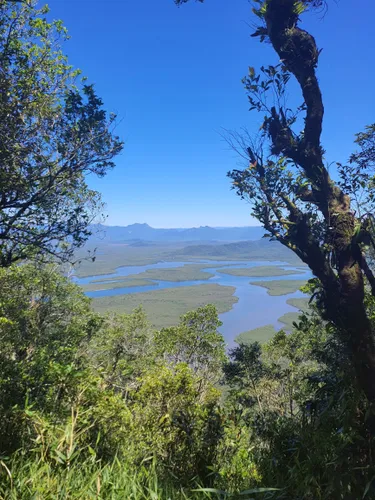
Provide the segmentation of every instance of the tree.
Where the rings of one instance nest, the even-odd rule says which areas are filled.
[[[153,345],[153,332],[142,307],[138,307],[130,314],[108,314],[103,319],[101,327],[92,343],[91,357],[93,365],[109,387],[122,394],[125,398],[129,390],[139,387],[139,378],[146,369],[150,369],[155,363],[155,355]]]
[[[169,361],[174,364],[185,363],[199,376],[205,386],[208,382],[217,382],[221,373],[221,368],[225,358],[225,343],[223,337],[217,330],[222,324],[219,320],[216,307],[212,305],[207,305],[185,314],[181,316],[179,325],[173,327],[165,328],[155,334],[155,343],[157,351]]]
[[[172,470],[179,484],[188,483],[190,478],[199,478],[203,481],[207,476],[207,472],[212,465],[221,431],[221,421],[218,407],[220,392],[211,385],[207,386],[204,394],[202,395],[200,379],[186,363],[178,363],[174,365],[159,365],[145,373],[140,379],[140,387],[132,394],[130,406],[132,412],[131,439],[128,449],[134,448],[135,462],[139,464],[147,457],[154,456],[157,461],[157,467]]]
[[[375,122],[374,124],[367,126],[365,132],[357,134],[356,142],[360,147],[360,151],[353,154],[350,161],[359,165],[362,170],[367,170],[371,169],[370,172],[374,175],[375,161]]]
[[[67,39],[67,32],[60,21],[47,22],[48,8],[36,9],[33,5],[0,0],[0,181],[0,266],[7,266],[22,259],[51,256],[67,260],[71,258],[75,249],[83,244],[90,235],[89,225],[100,212],[102,206],[99,194],[88,187],[86,180],[88,173],[102,177],[114,166],[113,159],[122,149],[122,143],[113,132],[116,117],[106,113],[92,86],[78,80],[79,72],[72,69],[61,50],[61,43]]]
[[[264,135],[270,142],[270,153],[266,158],[250,144],[247,150],[251,166],[243,171],[234,170],[230,175],[240,195],[250,197],[253,203],[255,215],[274,238],[293,250],[312,270],[319,281],[319,298],[326,318],[338,327],[348,344],[359,384],[370,401],[375,401],[375,347],[373,333],[364,303],[365,289],[364,274],[370,284],[374,284],[374,277],[367,263],[362,235],[367,232],[367,218],[359,219],[352,209],[350,194],[330,178],[325,162],[321,138],[324,109],[321,92],[316,74],[319,56],[315,40],[310,34],[298,27],[299,17],[307,6],[307,2],[271,0],[262,3],[256,13],[264,23],[253,35],[270,41],[281,61],[278,67],[262,68],[263,80],[251,67],[245,83],[251,105],[257,110],[265,112]],[[283,100],[285,87],[292,74],[300,85],[304,101],[301,107],[294,113],[289,110]],[[295,131],[299,111],[305,112],[303,131],[299,133]],[[265,101],[266,94],[272,86],[275,90],[275,103],[269,107]]]
[[[253,36],[270,43],[281,61],[277,66],[262,67],[259,75],[251,66],[244,82],[252,109],[265,114],[260,140],[231,133],[228,141],[245,156],[249,166],[242,170],[237,169],[228,174],[239,196],[250,201],[254,215],[263,225],[270,236],[292,250],[307,264],[317,278],[315,295],[318,299],[325,318],[336,326],[349,349],[358,383],[370,402],[375,402],[375,349],[374,336],[365,305],[366,282],[370,284],[375,295],[375,279],[368,263],[365,246],[370,236],[369,226],[372,218],[368,216],[359,217],[353,210],[350,191],[330,177],[325,161],[321,138],[324,109],[321,91],[316,73],[320,52],[312,35],[299,27],[300,16],[306,9],[324,6],[325,1],[256,0],[253,11],[260,23]],[[288,82],[293,75],[302,91],[303,103],[293,111],[287,106],[285,91]],[[356,180],[351,176],[350,185]],[[366,161],[366,156],[358,158]]]
[[[70,406],[76,395],[83,378],[86,382],[85,365],[85,352],[91,336],[98,330],[100,318],[91,311],[90,302],[79,287],[63,276],[52,265],[39,268],[29,264],[0,269],[0,414],[2,415],[0,429],[2,452],[6,451],[6,447],[20,447],[19,436],[23,423],[20,413],[25,405],[30,405],[36,410],[54,414],[56,421],[61,415],[66,416],[66,412],[70,413]]]

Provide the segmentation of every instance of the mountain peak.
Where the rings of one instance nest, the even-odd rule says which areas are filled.
[[[146,223],[136,223],[126,226],[129,228],[137,228],[152,229],[151,226],[150,226]]]

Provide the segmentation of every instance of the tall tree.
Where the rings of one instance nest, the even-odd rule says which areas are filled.
[[[67,32],[60,21],[49,22],[47,18],[48,8],[36,9],[33,2],[11,2],[0,0],[0,266],[6,266],[21,259],[51,255],[66,260],[73,255],[74,249],[82,245],[90,235],[89,225],[102,208],[99,194],[88,187],[86,180],[88,173],[102,177],[114,165],[112,159],[122,150],[122,142],[114,135],[115,115],[107,115],[93,87],[79,80],[79,71],[74,71],[61,50],[61,45],[67,38]]]
[[[375,347],[373,331],[365,306],[366,283],[369,283],[375,297],[375,279],[367,260],[365,246],[369,239],[372,217],[365,213],[361,218],[352,208],[351,187],[358,181],[368,187],[369,178],[363,177],[363,163],[356,169],[338,166],[345,182],[333,182],[327,169],[321,139],[324,109],[321,91],[316,73],[320,52],[312,35],[299,27],[300,16],[306,9],[325,6],[321,0],[256,0],[253,11],[260,24],[253,36],[270,43],[281,61],[277,66],[262,67],[259,75],[252,67],[244,81],[252,109],[265,114],[260,141],[252,137],[231,134],[229,140],[247,159],[248,167],[228,173],[240,197],[249,199],[254,214],[272,237],[294,251],[310,268],[317,279],[317,296],[326,319],[338,327],[351,354],[358,383],[370,402],[375,402]],[[303,104],[293,111],[286,104],[285,89],[292,75],[297,80],[303,95]],[[363,153],[351,161],[365,161],[371,145],[364,136],[358,136]],[[367,139],[372,136],[369,129]]]

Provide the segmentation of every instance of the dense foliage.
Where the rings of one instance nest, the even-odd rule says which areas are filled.
[[[369,126],[356,140],[362,150],[351,157],[349,166],[338,165],[339,181],[335,181],[330,173],[321,139],[323,130],[324,104],[317,72],[320,54],[315,38],[301,26],[301,17],[307,10],[324,7],[324,0],[254,0],[253,13],[258,25],[252,36],[271,45],[278,59],[277,65],[262,66],[258,71],[250,65],[247,76],[243,79],[251,110],[263,114],[263,120],[258,137],[247,134],[229,133],[228,142],[246,160],[246,168],[234,170],[228,174],[238,195],[251,203],[253,216],[261,222],[268,236],[294,251],[310,268],[316,277],[315,290],[322,314],[338,331],[351,354],[349,362],[353,365],[358,387],[375,406],[375,340],[373,328],[365,306],[365,294],[368,287],[375,297],[375,277],[371,263],[374,246],[373,195],[374,126]],[[288,84],[293,77],[301,93],[301,105],[292,109],[288,102]],[[375,435],[375,421],[369,419],[365,423]]]
[[[287,0],[256,1],[257,6],[253,10],[260,24],[253,36],[271,44],[280,61],[278,65],[263,66],[259,72],[251,66],[244,82],[251,109],[263,114],[262,133],[258,139],[231,134],[229,141],[249,160],[246,169],[229,172],[238,195],[251,201],[254,216],[260,221],[271,236],[295,252],[310,268],[316,277],[316,291],[324,317],[337,328],[351,353],[351,359],[359,389],[363,391],[369,400],[375,402],[375,348],[374,333],[364,303],[365,292],[368,286],[375,295],[375,280],[369,257],[373,228],[373,176],[370,172],[372,127],[356,138],[363,152],[353,155],[349,166],[337,165],[341,180],[337,183],[330,174],[321,140],[324,114],[323,98],[317,75],[320,54],[314,37],[300,26],[301,16],[314,2]],[[302,94],[302,105],[292,110],[287,101],[288,82],[294,77]],[[359,203],[360,189],[363,195]]]
[[[5,498],[76,498],[86,490],[89,498],[121,498],[121,491],[127,491],[128,498],[208,498],[234,497],[244,491],[253,490],[257,498],[299,498],[308,499],[361,498],[365,491],[371,499],[371,481],[375,471],[372,461],[372,441],[362,424],[364,414],[370,411],[368,404],[353,385],[348,352],[331,324],[324,322],[313,306],[310,313],[301,317],[293,333],[287,336],[282,330],[266,345],[240,344],[226,355],[223,340],[217,329],[220,325],[215,308],[207,306],[182,316],[179,325],[155,332],[141,308],[128,315],[99,315],[91,311],[89,301],[80,289],[53,266],[41,267],[29,264],[0,269],[0,336],[1,342],[0,419],[0,495]],[[369,294],[366,307],[371,321],[375,320],[375,303]]]
[[[48,7],[37,9],[32,6],[33,2],[17,3],[0,0],[0,183],[1,187],[0,206],[0,262],[2,266],[30,257],[46,258],[51,255],[63,259],[71,258],[74,250],[85,242],[90,234],[89,225],[102,209],[99,193],[89,189],[86,180],[87,173],[102,176],[113,166],[112,158],[122,150],[122,143],[113,133],[115,115],[107,115],[92,85],[88,85],[79,79],[79,71],[73,70],[63,53],[60,46],[67,37],[67,32],[60,21],[48,22]]]
[[[95,314],[83,292],[56,266],[56,257],[66,258],[89,237],[88,225],[99,204],[98,194],[88,190],[85,177],[89,173],[104,175],[122,146],[111,130],[115,117],[107,117],[92,87],[80,83],[56,42],[67,35],[60,22],[48,23],[46,9],[36,10],[29,2],[0,0],[0,163],[0,498],[8,499],[95,499],[244,498],[322,500],[375,498],[374,431],[374,370],[375,286],[372,271],[373,220],[370,213],[373,203],[374,125],[356,138],[360,150],[351,157],[348,165],[338,165],[339,181],[335,184],[327,173],[320,141],[323,107],[315,70],[319,55],[313,37],[298,27],[299,17],[307,7],[322,7],[323,0],[257,0],[254,12],[262,23],[254,35],[269,40],[282,59],[281,66],[262,68],[263,79],[251,68],[245,82],[253,108],[266,112],[263,129],[271,151],[266,155],[245,137],[237,141],[250,159],[250,167],[231,174],[240,195],[251,197],[255,214],[272,235],[309,264],[317,277],[305,287],[311,298],[309,313],[302,314],[292,333],[278,332],[268,344],[240,343],[228,353],[218,329],[221,325],[215,307],[208,305],[183,315],[178,325],[157,331],[140,307],[129,314]],[[282,106],[285,87],[293,74],[301,85],[305,102],[296,112],[306,112],[303,133],[296,132],[297,114]],[[263,98],[272,86],[275,92],[276,104],[268,109]],[[351,203],[357,203],[358,214],[352,211]]]

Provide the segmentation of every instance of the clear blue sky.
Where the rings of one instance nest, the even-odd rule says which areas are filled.
[[[257,67],[278,62],[271,48],[249,37],[253,18],[248,0],[206,0],[204,4],[191,2],[178,9],[172,0],[50,0],[51,15],[64,21],[72,38],[64,47],[71,63],[82,70],[95,85],[108,110],[117,112],[122,121],[117,130],[126,143],[123,154],[117,158],[117,167],[104,179],[89,181],[93,187],[101,191],[107,206],[108,224],[124,225],[136,222],[146,222],[155,227],[228,226],[251,225],[250,207],[232,192],[225,172],[236,166],[237,159],[220,137],[220,128],[237,129],[243,126],[256,131],[262,118],[248,111],[247,99],[241,83],[249,65]],[[374,1],[339,0],[336,5],[333,0],[325,19],[309,15],[304,24],[314,35],[322,50],[319,74],[325,102],[324,141],[328,161],[345,161],[353,148],[353,135],[375,120],[375,97],[374,88],[375,66]]]

